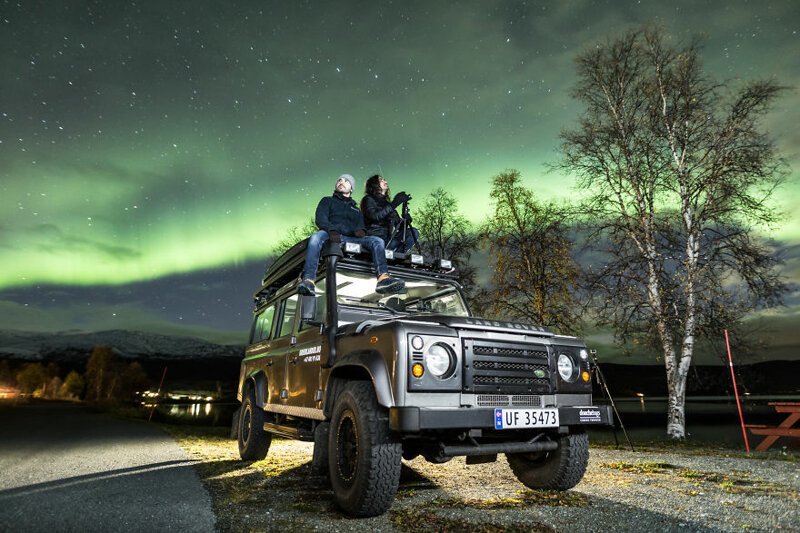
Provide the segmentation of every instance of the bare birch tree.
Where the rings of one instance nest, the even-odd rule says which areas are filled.
[[[478,234],[467,219],[459,212],[457,200],[451,193],[440,187],[430,193],[413,213],[414,225],[420,232],[419,248],[422,253],[435,259],[450,259],[457,270],[457,279],[463,285],[467,298],[472,302],[476,289],[476,269],[470,262],[472,255],[477,249],[479,238]]]
[[[782,89],[775,81],[757,81],[731,91],[705,74],[701,64],[699,40],[682,47],[670,46],[668,37],[658,29],[643,28],[593,48],[577,58],[578,82],[572,95],[587,106],[576,129],[562,132],[563,169],[578,175],[580,187],[589,193],[584,210],[595,231],[590,241],[604,247],[609,262],[590,269],[590,288],[601,320],[613,326],[619,339],[643,338],[652,342],[663,355],[669,394],[667,434],[677,439],[685,438],[685,383],[699,335],[718,335],[757,306],[777,304],[785,287],[776,273],[774,253],[753,231],[754,226],[768,227],[780,219],[769,201],[785,176],[785,167],[770,137],[761,130],[760,122]]]
[[[489,286],[480,298],[487,306],[480,310],[490,316],[530,321],[538,325],[553,328],[561,333],[576,334],[578,327],[578,306],[574,298],[574,291],[580,269],[571,255],[572,243],[569,237],[569,215],[564,207],[552,202],[544,203],[536,200],[532,191],[521,184],[520,172],[510,169],[493,177],[490,195],[494,210],[483,227],[484,236],[488,243],[490,262],[493,272]]]

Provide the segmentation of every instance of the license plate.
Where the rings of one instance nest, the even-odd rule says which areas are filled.
[[[557,409],[495,409],[495,429],[537,428],[554,427],[559,427],[559,415]]]

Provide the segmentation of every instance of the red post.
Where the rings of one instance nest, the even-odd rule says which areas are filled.
[[[154,411],[157,406],[160,395],[161,390],[167,371],[167,367],[165,366],[157,392],[155,403],[153,405],[149,414],[148,421],[149,422],[151,421]]]
[[[729,363],[733,385],[742,431],[747,453],[750,453],[750,449],[745,427],[742,410],[738,393],[738,390],[735,377],[729,341],[728,330],[724,330]]]

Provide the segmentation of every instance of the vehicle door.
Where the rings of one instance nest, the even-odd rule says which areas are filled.
[[[267,378],[268,388],[264,399],[267,404],[277,402],[279,395],[285,381],[285,354],[277,358],[273,352],[272,341],[274,334],[277,304],[272,304],[255,315],[251,334],[250,343],[247,347],[245,357],[246,370],[248,375],[262,371]],[[273,383],[280,383],[280,388],[274,390]]]
[[[289,294],[279,302],[279,313],[277,317],[271,353],[274,358],[273,370],[274,380],[269,384],[270,392],[270,397],[275,399],[272,403],[285,406],[288,395],[286,380],[287,357],[295,348],[296,340],[294,336],[295,323],[298,307],[298,294]]]
[[[301,319],[297,319],[296,346],[289,354],[287,368],[287,385],[289,392],[288,404],[295,407],[317,409],[321,408],[322,392],[320,385],[320,377],[323,341],[321,326],[325,319],[325,279],[316,282],[314,318],[310,323]]]

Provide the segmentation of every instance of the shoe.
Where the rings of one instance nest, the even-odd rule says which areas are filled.
[[[315,285],[313,281],[307,279],[301,281],[298,285],[298,293],[302,295],[309,296],[315,296]]]
[[[389,277],[385,277],[377,282],[376,288],[376,292],[380,294],[393,294],[401,292],[405,287],[405,282],[400,279]]]

